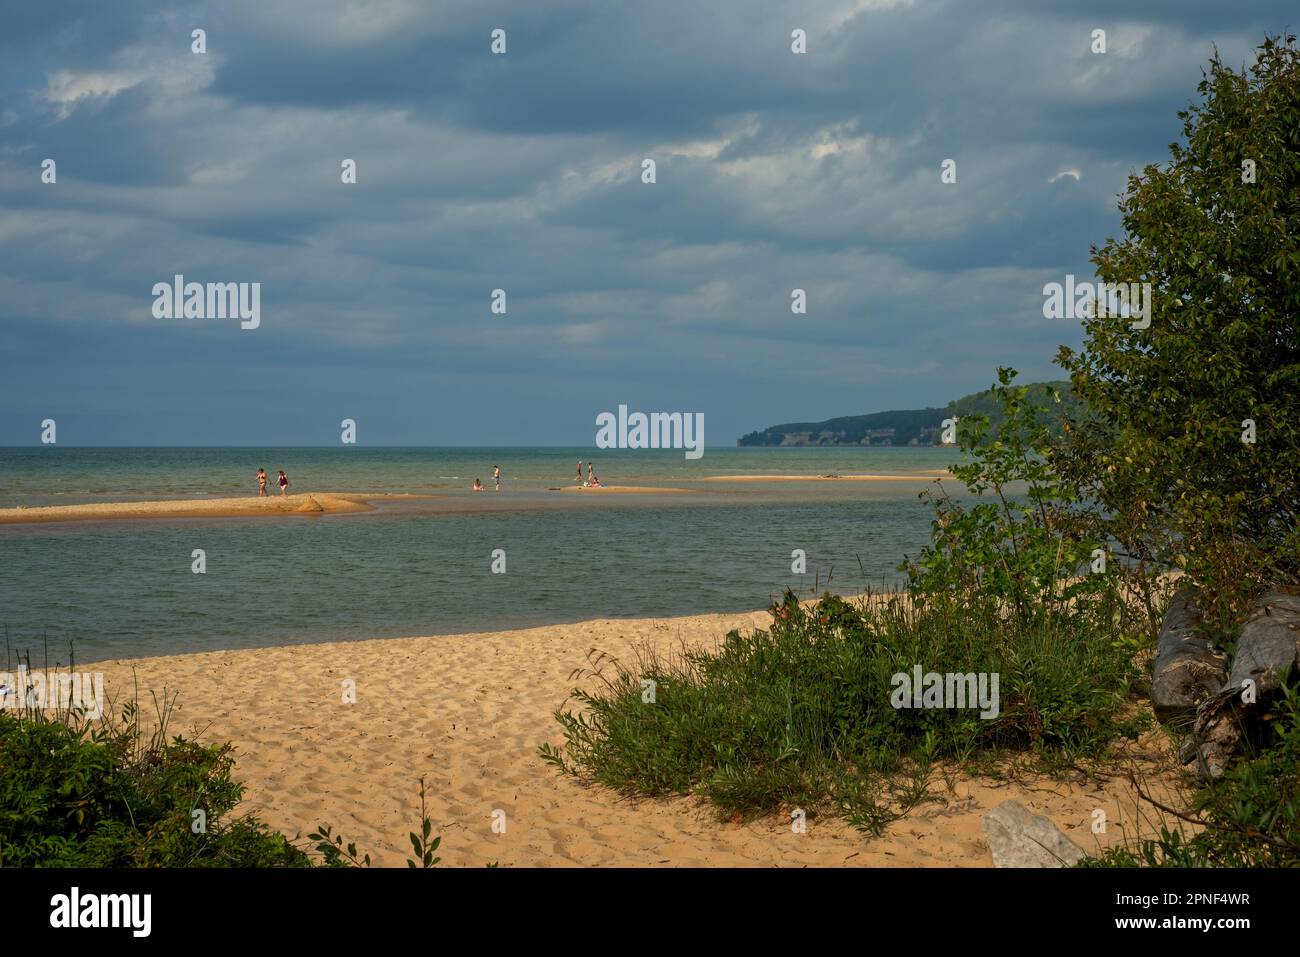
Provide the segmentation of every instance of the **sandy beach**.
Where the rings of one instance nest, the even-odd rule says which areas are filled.
[[[408,496],[365,496],[347,493],[324,492],[320,493],[303,493],[284,496],[197,499],[193,500],[148,501],[10,508],[0,509],[0,524],[10,524],[127,519],[174,518],[239,517],[265,515],[359,512],[373,511],[367,500]]]
[[[558,774],[537,755],[539,743],[563,741],[552,713],[585,678],[572,676],[602,653],[624,658],[646,641],[662,650],[715,643],[728,629],[767,625],[766,612],[629,620],[607,619],[502,632],[281,647],[107,662],[89,667],[104,671],[109,697],[119,704],[137,691],[147,712],[152,693],[180,693],[169,731],[236,745],[237,777],[248,785],[244,807],[291,836],[324,822],[371,854],[377,865],[403,866],[418,813],[417,779],[425,774],[444,866],[801,866],[990,866],[981,820],[990,808],[1010,797],[1050,817],[1083,848],[1118,841],[1138,828],[1134,794],[1120,770],[1130,762],[1158,795],[1167,793],[1158,740],[1137,743],[1106,780],[1013,774],[1006,779],[972,778],[959,771],[934,777],[938,801],[920,806],[875,839],[829,817],[810,818],[806,834],[792,834],[788,818],[779,814],[752,823],[722,822],[714,810],[695,799],[631,800]],[[1103,836],[1090,833],[1091,813],[1105,808],[1111,826]],[[344,679],[355,681],[356,704],[341,704]],[[506,833],[492,833],[492,814],[506,812]]]

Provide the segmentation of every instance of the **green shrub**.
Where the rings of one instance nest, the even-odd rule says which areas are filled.
[[[573,693],[579,708],[555,713],[566,737],[563,747],[542,746],[542,756],[558,769],[586,777],[629,795],[702,794],[725,815],[751,816],[787,806],[838,811],[857,825],[873,831],[926,796],[924,783],[932,762],[1012,749],[1032,751],[1049,762],[1067,764],[1103,753],[1117,735],[1135,736],[1142,722],[1129,718],[1125,698],[1137,673],[1130,656],[1115,654],[1111,634],[1073,617],[1046,618],[1024,632],[1012,632],[996,616],[957,612],[953,606],[916,608],[902,596],[853,603],[828,595],[808,609],[787,592],[768,630],[728,633],[718,650],[690,650],[667,659],[647,651],[632,665],[606,660],[598,671],[600,691]],[[974,710],[893,707],[894,677],[920,664],[924,671],[999,673],[999,714],[987,720]],[[646,680],[653,681],[654,703],[646,701]]]
[[[15,710],[0,709],[0,867],[261,867],[368,866],[371,861],[323,824],[308,837],[321,858],[317,860],[251,815],[231,816],[245,790],[232,776],[234,761],[231,744],[204,745],[165,733],[173,701],[156,702],[157,720],[151,735],[142,733],[137,702],[128,702],[117,715],[110,709],[101,723],[92,722],[77,710],[55,709],[48,711],[21,705]],[[409,836],[415,858],[407,860],[410,867],[436,867],[441,837],[434,836],[423,777],[420,781],[420,829]]]
[[[0,867],[293,867],[310,865],[307,855],[252,816],[229,817],[242,796],[243,786],[231,779],[233,759],[229,745],[203,746],[179,737],[169,740],[164,737],[165,717],[150,740],[141,735],[134,703],[123,708],[122,721],[97,727],[73,714],[46,717],[40,712],[0,712]],[[205,813],[203,827],[196,833],[195,810]]]
[[[974,498],[973,503],[952,498],[940,483],[921,495],[935,510],[931,542],[916,559],[902,562],[913,600],[923,607],[980,608],[984,614],[1002,618],[1011,629],[1024,632],[1061,617],[1092,620],[1100,627],[1124,632],[1136,629],[1155,637],[1161,600],[1158,586],[1144,567],[1113,559],[1103,535],[1103,522],[1076,482],[1065,479],[1055,464],[1062,442],[1046,409],[1030,401],[1028,387],[1014,385],[1015,369],[999,368],[998,381],[987,393],[1002,409],[996,429],[990,432],[987,415],[959,419],[956,436],[969,453],[966,460],[950,467],[953,475]],[[1132,606],[1120,597],[1142,598]]]

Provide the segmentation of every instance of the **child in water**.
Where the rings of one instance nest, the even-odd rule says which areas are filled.
[[[484,487],[480,478],[476,478],[474,482],[473,489],[475,491],[483,491]]]

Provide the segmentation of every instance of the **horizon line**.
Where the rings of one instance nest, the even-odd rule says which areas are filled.
[[[363,445],[346,446],[341,444],[319,445],[276,444],[256,445],[225,444],[203,445],[100,444],[34,443],[23,445],[0,445],[0,450],[31,449],[262,449],[452,449],[540,449],[544,450],[565,449],[593,449],[599,452],[681,452],[676,448],[645,449],[617,448],[603,449],[594,446],[570,445]],[[900,449],[939,447],[944,446],[929,446],[887,445],[867,446],[852,444],[819,446],[815,445],[799,446],[758,445],[744,446],[738,444],[712,446],[716,449],[746,448],[751,449]]]

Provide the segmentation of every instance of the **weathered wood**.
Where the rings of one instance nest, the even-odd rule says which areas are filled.
[[[1230,675],[1218,693],[1208,697],[1199,704],[1190,745],[1185,752],[1186,761],[1196,760],[1198,773],[1204,778],[1218,778],[1223,774],[1239,750],[1248,725],[1257,720],[1281,687],[1281,676],[1300,662],[1300,597],[1272,590],[1254,601],[1237,641],[1237,648]]]
[[[1179,716],[1190,716],[1200,703],[1222,689],[1229,674],[1229,658],[1199,632],[1199,615],[1189,590],[1183,588],[1175,595],[1165,616],[1158,639],[1157,654],[1153,672],[1152,697],[1156,716],[1162,723]]]
[[[1239,690],[1247,680],[1254,680],[1259,693],[1269,693],[1279,689],[1281,676],[1290,668],[1300,663],[1300,597],[1271,590],[1255,602],[1239,637],[1228,685]]]

